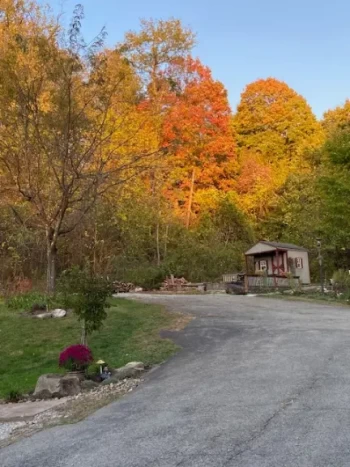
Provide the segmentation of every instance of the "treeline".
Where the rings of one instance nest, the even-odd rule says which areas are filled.
[[[25,277],[40,282],[46,275],[47,289],[54,290],[57,273],[74,265],[87,266],[96,273],[150,287],[156,285],[169,273],[195,281],[215,280],[225,273],[243,268],[243,251],[259,238],[293,242],[315,250],[316,238],[322,238],[328,271],[350,266],[348,194],[350,190],[350,103],[326,113],[322,121],[317,120],[306,100],[283,82],[270,78],[249,84],[243,92],[236,111],[232,112],[224,86],[212,76],[211,70],[192,55],[196,36],[178,20],[142,20],[138,31],[126,33],[123,41],[112,49],[105,48],[105,30],[89,45],[80,34],[84,10],[78,5],[66,29],[38,4],[24,0],[0,0],[0,253],[2,265],[0,279],[3,287]]]

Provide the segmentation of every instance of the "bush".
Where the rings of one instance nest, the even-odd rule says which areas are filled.
[[[68,347],[60,353],[59,360],[59,366],[71,371],[79,371],[87,369],[89,365],[93,362],[93,356],[91,351],[86,345],[77,344]]]
[[[12,391],[9,391],[5,398],[5,399],[7,403],[18,403],[22,398],[22,394],[18,391],[14,390],[10,390]]]
[[[88,379],[90,379],[95,380],[100,374],[100,365],[94,363],[90,365],[89,366],[86,375]]]
[[[6,304],[8,308],[17,311],[31,311],[35,309],[40,310],[59,308],[62,306],[62,298],[58,295],[52,296],[44,294],[37,292],[31,292],[22,294],[15,295],[7,299]]]
[[[60,279],[59,286],[64,298],[64,303],[66,308],[72,308],[78,318],[82,323],[82,336],[81,343],[86,345],[87,336],[93,332],[100,329],[107,316],[105,309],[109,307],[108,300],[112,293],[112,284],[104,278],[98,276],[92,275],[87,271],[74,268],[63,273]]]
[[[336,290],[344,292],[348,291],[349,293],[350,289],[350,275],[348,271],[340,269],[334,273],[332,279]]]

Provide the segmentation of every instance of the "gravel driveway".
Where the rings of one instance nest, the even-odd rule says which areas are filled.
[[[184,331],[172,335],[184,349],[159,369],[149,374],[145,383],[133,393],[101,410],[79,424],[54,428],[37,434],[0,451],[0,467],[222,467],[226,466],[257,467],[313,467],[350,466],[350,309],[264,298],[217,295],[202,296],[143,296],[141,300],[166,304],[170,309],[193,313],[196,317]]]

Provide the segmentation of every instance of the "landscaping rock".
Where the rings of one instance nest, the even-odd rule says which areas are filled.
[[[60,391],[60,397],[63,397],[75,395],[79,394],[81,391],[81,381],[79,377],[71,375],[67,375],[62,378],[61,377],[60,386],[61,384]]]
[[[81,390],[81,383],[80,379],[76,376],[68,375],[64,376],[55,374],[47,374],[39,377],[33,396],[34,399],[44,399],[57,398],[80,394]]]
[[[143,362],[130,362],[123,367],[121,368],[125,369],[132,370],[144,371],[145,367]]]
[[[66,310],[62,309],[56,309],[51,312],[53,318],[62,318],[66,316],[67,314]]]
[[[108,385],[114,383],[115,383],[126,378],[138,377],[145,369],[144,364],[141,362],[131,362],[126,365],[125,366],[118,369],[114,370],[112,376],[108,379],[102,382],[102,385]]]
[[[114,375],[107,379],[101,382],[102,387],[103,386],[106,386],[117,383],[122,380],[122,379],[117,372]]]
[[[60,390],[60,382],[62,378],[62,375],[52,374],[46,374],[40,376],[37,382],[33,396],[34,399],[45,399],[53,397],[58,397]]]
[[[52,318],[52,314],[51,312],[48,312],[39,314],[32,315],[36,318],[43,319]]]

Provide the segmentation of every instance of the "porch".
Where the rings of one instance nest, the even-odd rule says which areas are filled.
[[[253,275],[248,274],[245,279],[246,283],[245,282],[246,291],[252,292],[256,292],[272,290],[279,289],[294,289],[300,287],[300,281],[298,276],[291,277],[287,277],[284,275],[263,275],[259,274]]]

